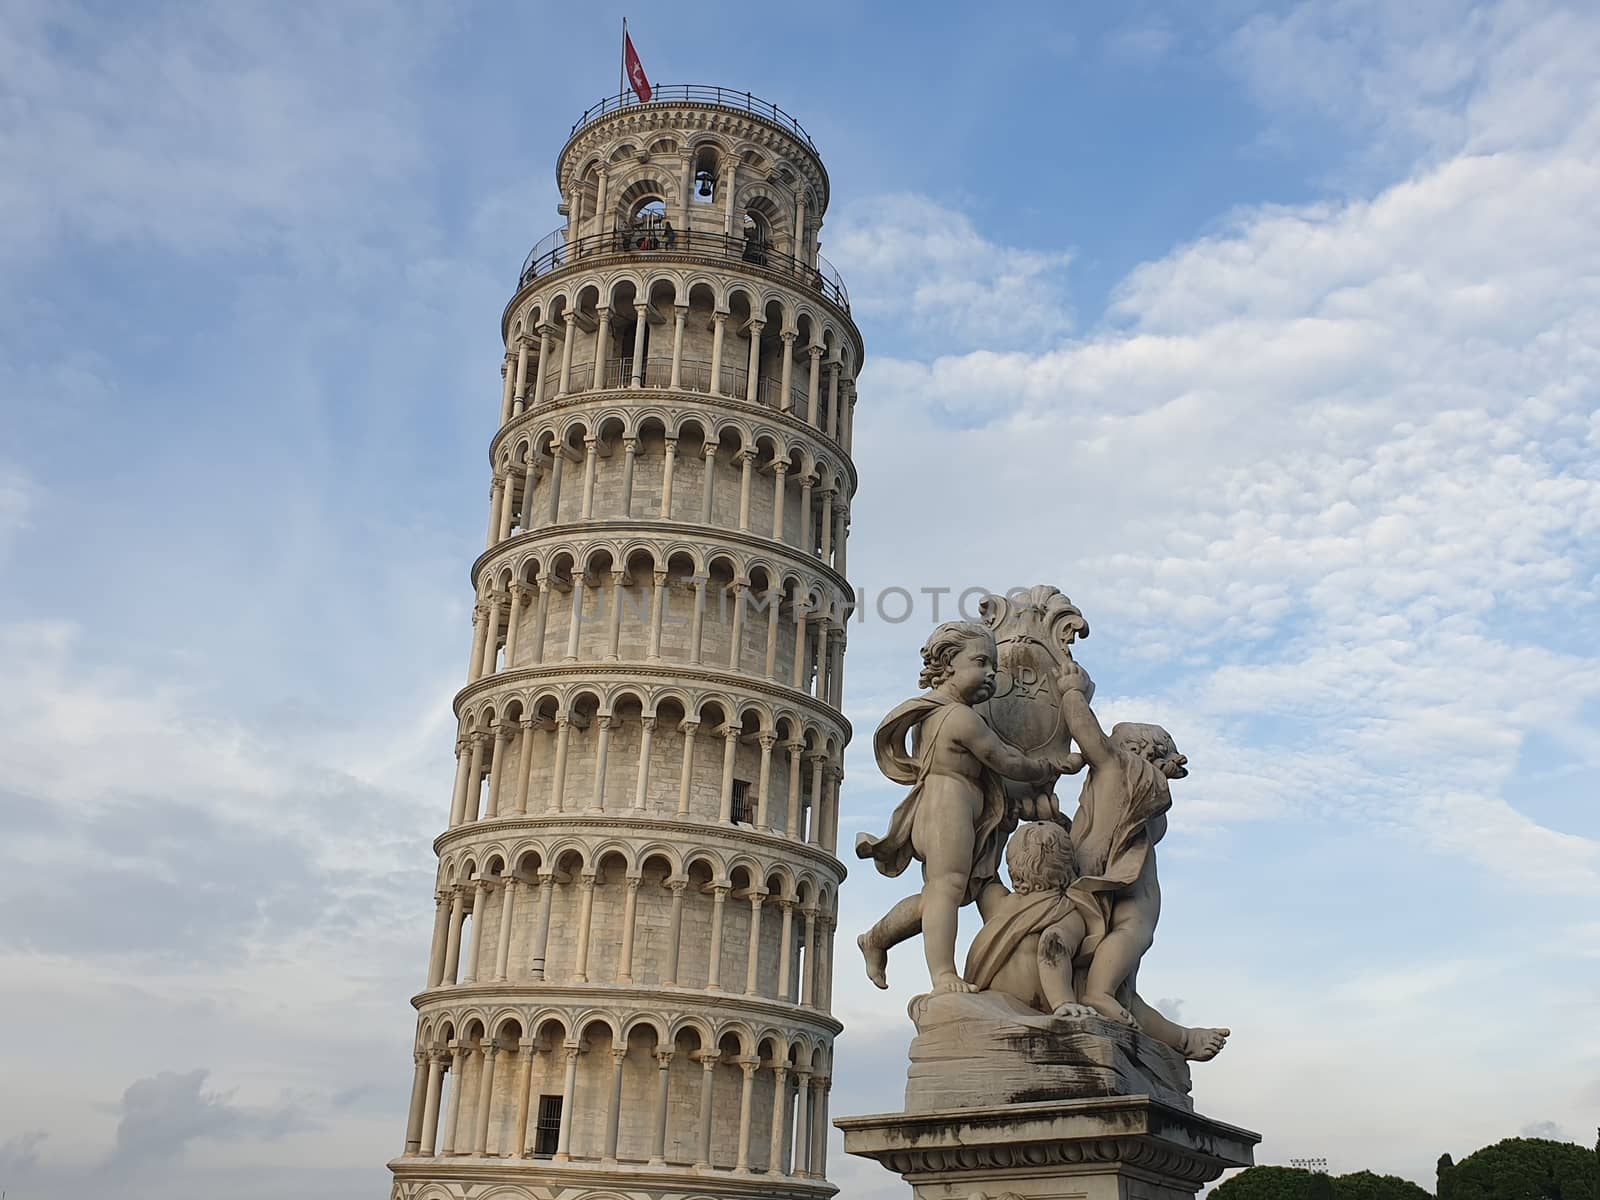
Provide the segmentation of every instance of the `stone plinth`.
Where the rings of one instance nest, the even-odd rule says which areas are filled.
[[[1040,1013],[1001,992],[989,991],[971,994],[949,993],[915,998],[909,1010],[919,1032],[911,1045],[905,1106],[910,1113],[1056,1100],[1144,1094],[1171,1107],[1193,1111],[1189,1064],[1171,1048],[1130,1027],[1098,1017],[1062,1018]]]
[[[1252,1165],[1258,1135],[1143,1096],[1119,1096],[838,1118],[846,1152],[875,1160],[911,1183],[916,1200],[1190,1200],[1199,1188],[1228,1168]]]

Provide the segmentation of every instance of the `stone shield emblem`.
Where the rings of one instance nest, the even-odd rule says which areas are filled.
[[[982,599],[979,615],[995,637],[999,659],[995,695],[977,709],[999,736],[1019,750],[1033,757],[1063,757],[1071,752],[1071,739],[1067,732],[1056,677],[1062,665],[1071,658],[1071,645],[1080,637],[1088,637],[1089,627],[1080,610],[1059,589],[1044,584]],[[1030,787],[1007,780],[1007,791],[1014,804],[1026,798]]]

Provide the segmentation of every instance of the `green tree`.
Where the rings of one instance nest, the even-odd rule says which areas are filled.
[[[1576,1144],[1538,1138],[1511,1138],[1479,1150],[1463,1159],[1449,1171],[1450,1200],[1600,1200],[1600,1172],[1596,1154]]]
[[[1430,1193],[1412,1181],[1393,1175],[1382,1175],[1364,1170],[1339,1176],[1332,1181],[1335,1200],[1431,1200]]]
[[[1326,1187],[1326,1177],[1304,1169],[1274,1166],[1258,1166],[1246,1169],[1211,1190],[1208,1194],[1208,1200],[1316,1200],[1315,1191],[1321,1189],[1315,1181],[1321,1179]]]

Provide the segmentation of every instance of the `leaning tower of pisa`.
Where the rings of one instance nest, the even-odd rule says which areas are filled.
[[[436,922],[418,1014],[405,1151],[392,1162],[395,1198],[827,1197],[825,1153],[833,1039],[842,1027],[830,1014],[836,899],[844,872],[835,855],[842,752],[851,731],[839,710],[848,600],[845,551],[855,474],[849,451],[861,343],[840,278],[818,253],[830,182],[813,142],[792,115],[746,93],[683,85],[658,88],[649,104],[612,97],[582,114],[556,161],[564,225],[532,249],[501,320],[506,351],[492,443],[487,545],[471,567],[476,603],[447,828],[437,836]]]

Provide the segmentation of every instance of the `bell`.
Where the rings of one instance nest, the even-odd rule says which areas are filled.
[[[698,190],[698,195],[703,198],[709,198],[713,195],[714,179],[711,172],[703,170],[697,174]]]

